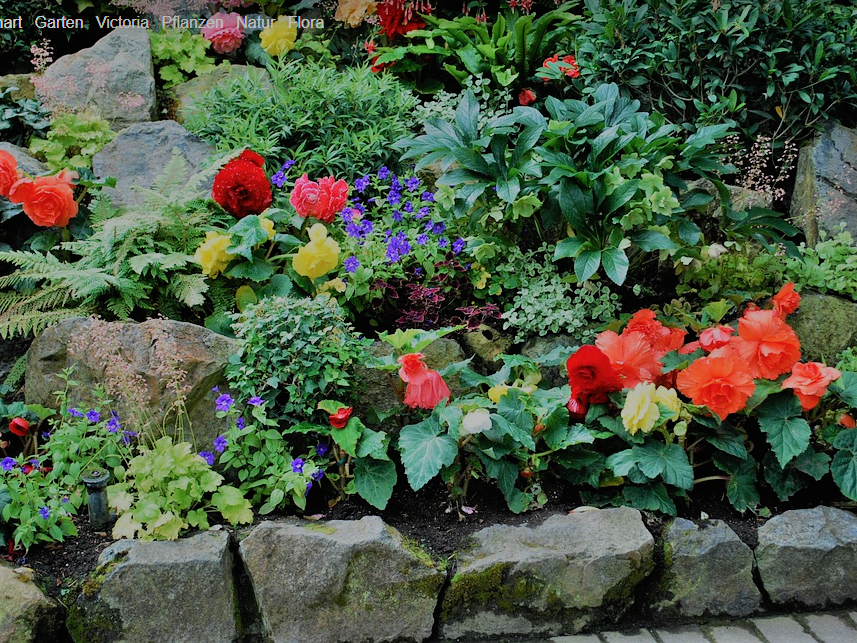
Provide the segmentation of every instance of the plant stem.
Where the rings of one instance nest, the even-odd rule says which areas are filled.
[[[710,481],[719,480],[729,481],[732,478],[729,476],[722,476],[715,475],[696,479],[693,481],[694,485],[698,483]]]

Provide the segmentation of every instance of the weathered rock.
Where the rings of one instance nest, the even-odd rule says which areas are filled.
[[[139,396],[127,394],[122,389],[134,388],[134,393],[144,392],[152,418],[151,426],[160,427],[163,423],[168,430],[175,424],[170,406],[175,402],[175,395],[169,391],[166,369],[185,371],[186,408],[197,445],[209,443],[223,431],[224,421],[216,418],[210,390],[221,381],[228,358],[239,349],[237,341],[214,333],[201,326],[168,320],[152,320],[142,323],[103,322],[87,318],[72,318],[48,328],[35,339],[28,353],[25,395],[27,402],[57,408],[53,392],[64,388],[64,384],[56,375],[75,363],[74,379],[80,383],[70,394],[75,405],[87,407],[94,402],[93,389],[106,379],[118,380],[117,391],[109,391],[121,418],[126,418],[129,422],[140,414],[134,412],[133,400]],[[75,353],[73,358],[69,353],[70,342]],[[118,351],[121,359],[111,356]]]
[[[172,90],[176,106],[176,118],[179,123],[184,122],[187,118],[189,113],[193,111],[200,96],[211,89],[221,84],[242,76],[252,78],[253,85],[261,86],[267,90],[271,89],[270,75],[265,69],[253,66],[233,65],[221,65],[212,71],[201,75],[175,86]]]
[[[494,359],[501,354],[507,354],[513,343],[513,336],[505,332],[483,324],[475,330],[464,333],[463,338],[466,345],[481,361],[485,369],[492,373],[498,371],[503,363]]]
[[[205,641],[231,643],[238,638],[235,597],[232,579],[232,555],[229,549],[229,535],[224,531],[208,531],[183,540],[168,542],[146,542],[121,540],[108,547],[99,558],[99,565],[71,609],[67,622],[72,637],[78,642],[103,641],[145,642],[150,641]]]
[[[411,551],[397,531],[385,525],[379,517],[370,516],[357,521],[334,521],[319,523],[295,521],[259,524],[240,544],[239,551],[251,580],[269,637],[276,642],[322,643],[344,641],[422,641],[431,635],[434,612],[445,576],[424,553]]]
[[[39,94],[53,107],[57,106],[77,112],[92,107],[99,116],[111,122],[113,129],[118,130],[133,123],[152,120],[155,110],[155,78],[148,31],[141,28],[125,28],[114,30],[90,48],[60,58],[46,69],[43,78],[43,84],[50,88],[46,96],[42,89]]]
[[[833,364],[837,355],[845,349],[857,345],[857,303],[836,296],[813,293],[801,294],[801,303],[797,311],[788,317],[788,321],[800,339],[802,357],[804,361],[825,361],[829,364]]]
[[[763,587],[774,604],[790,603],[814,608],[840,604],[857,596],[857,576],[852,572],[857,566],[857,516],[845,511],[828,507],[817,507],[813,509],[788,511],[767,521],[758,531],[758,544],[755,551],[757,566]]]
[[[36,643],[42,641],[59,640],[63,624],[63,611],[57,603],[44,595],[35,583],[14,571],[12,566],[0,562],[0,643]]]
[[[33,157],[26,149],[7,142],[0,142],[0,150],[5,151],[13,156],[16,160],[19,168],[31,175],[38,175],[48,173],[48,167]]]
[[[578,632],[581,628],[616,621],[633,602],[634,587],[651,571],[653,564],[653,538],[645,528],[639,511],[629,508],[618,508],[567,515],[554,515],[538,527],[492,526],[473,535],[471,548],[460,553],[456,572],[443,599],[440,627],[441,637],[496,640],[506,636],[539,636]]]
[[[185,186],[191,177],[202,169],[205,162],[212,154],[213,147],[191,134],[175,121],[159,121],[133,125],[120,132],[118,136],[93,157],[93,172],[101,178],[116,177],[116,189],[105,188],[105,192],[114,206],[119,207],[141,204],[147,200],[144,192],[132,189],[137,186],[158,190],[159,181],[164,181],[164,170],[172,159],[174,150],[178,151],[186,164],[184,180]],[[210,196],[214,172],[211,176],[194,187],[196,194],[202,198]],[[176,181],[176,176],[170,176],[171,181]]]
[[[653,611],[660,616],[698,617],[703,615],[740,617],[753,613],[759,605],[760,593],[754,583],[752,575],[754,560],[752,552],[722,520],[705,520],[698,525],[686,519],[677,518],[663,531],[665,564],[658,594],[653,602]]]
[[[36,98],[35,88],[30,81],[32,74],[9,74],[0,76],[0,92],[10,87],[18,88],[11,92],[8,96],[11,100],[34,99]]]
[[[551,387],[561,386],[568,383],[565,361],[581,343],[569,334],[559,334],[557,335],[548,335],[544,337],[535,337],[527,341],[521,350],[522,354],[536,361],[549,355],[558,348],[562,349],[565,358],[559,366],[541,366],[542,384]]]
[[[802,148],[799,153],[794,190],[791,205],[791,216],[804,227],[809,245],[816,245],[820,228],[832,233],[843,220],[853,236],[857,236],[857,131],[846,128],[838,124],[831,124],[808,145]]]
[[[396,372],[383,371],[358,365],[355,371],[355,380],[361,388],[359,410],[364,413],[372,407],[383,414],[401,406],[402,402],[395,392],[391,381],[401,383]],[[451,364],[465,359],[463,351],[456,341],[449,338],[440,338],[430,344],[421,351],[425,357],[425,362],[431,369],[440,370]],[[375,341],[367,350],[372,357],[380,358],[393,354],[393,348],[385,342]],[[453,398],[463,393],[464,389],[460,382],[458,375],[445,378]]]
[[[738,186],[727,185],[732,203],[732,210],[743,211],[753,207],[759,207],[770,208],[773,202],[772,195]],[[718,192],[713,183],[704,178],[688,183],[688,191],[697,190],[703,190],[714,198],[702,210],[703,218],[719,218],[721,214],[721,200]]]

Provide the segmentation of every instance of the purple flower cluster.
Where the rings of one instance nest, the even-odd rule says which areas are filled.
[[[130,440],[132,437],[136,437],[138,435],[136,432],[128,431],[123,431],[123,443],[126,447],[130,444]]]
[[[319,443],[315,448],[316,454],[320,457],[324,457],[328,450],[328,445],[324,443]]]
[[[291,468],[294,473],[302,473],[305,462],[302,458],[295,458],[291,463]]]
[[[264,400],[261,397],[257,396],[253,396],[248,400],[248,404],[255,407],[258,407],[264,404]]]
[[[389,170],[386,166],[382,166],[379,170],[377,174],[379,180],[385,180],[390,175],[390,171]]]
[[[222,453],[227,448],[228,444],[226,437],[224,435],[220,435],[213,441],[213,445],[216,453]]]
[[[370,183],[370,177],[367,175],[355,180],[354,184],[355,190],[359,193],[363,193]]]
[[[100,413],[96,410],[92,409],[86,413],[86,419],[91,423],[95,423],[99,422],[100,418]]]
[[[230,395],[226,394],[221,394],[215,401],[217,411],[228,412],[231,407],[234,403],[233,399]]]
[[[50,509],[46,506],[44,506],[39,509],[39,514],[42,519],[47,520],[50,516]]]
[[[360,264],[356,256],[352,255],[345,260],[343,265],[346,271],[347,272],[352,274],[356,272]]]
[[[416,214],[414,214],[414,218],[418,220],[424,218],[430,214],[430,208],[427,206],[422,206]]]
[[[405,186],[408,190],[408,191],[412,192],[416,191],[419,187],[421,182],[418,177],[411,177],[405,181]]]
[[[466,241],[460,237],[454,242],[452,247],[453,251],[456,255],[462,252],[466,245]]]
[[[208,451],[202,451],[198,454],[208,463],[209,467],[214,465],[215,457],[213,453]]]
[[[361,239],[372,233],[374,229],[374,225],[372,221],[368,219],[363,219],[359,224],[354,222],[347,223],[346,232],[350,238]]]
[[[277,187],[281,189],[286,182],[287,179],[286,176],[287,171],[295,164],[295,160],[289,159],[282,165],[279,171],[274,174],[271,178],[271,183]]]
[[[386,255],[387,258],[390,263],[395,263],[408,254],[412,249],[406,235],[402,230],[394,236],[392,234],[388,240]]]
[[[3,471],[8,472],[15,468],[17,464],[16,460],[10,457],[5,457],[0,463],[0,467]]]
[[[243,417],[239,417],[236,421],[236,427],[240,430],[244,430],[245,426],[245,420]]]
[[[77,409],[75,408],[68,408],[67,410],[67,414],[72,417],[77,418],[83,418],[84,414]]]
[[[116,434],[121,427],[122,426],[119,420],[119,416],[115,411],[111,411],[111,416],[107,422],[106,427],[110,433]]]

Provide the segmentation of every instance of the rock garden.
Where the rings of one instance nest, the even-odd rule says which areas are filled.
[[[830,1],[480,0],[459,4],[416,0],[241,1],[118,0],[77,3],[13,0],[11,11],[89,21],[78,37],[31,26],[0,36],[0,223],[0,641],[330,641],[524,640],[640,624],[676,623],[855,604],[857,449],[857,8]]]

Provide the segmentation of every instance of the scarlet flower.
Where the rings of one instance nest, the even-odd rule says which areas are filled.
[[[404,402],[407,406],[414,408],[433,409],[444,399],[449,399],[451,392],[439,372],[428,368],[422,361],[424,356],[420,353],[414,353],[400,356],[397,361],[402,365],[399,371],[400,378],[407,383]]]
[[[8,197],[12,187],[19,179],[19,177],[16,159],[8,152],[0,150],[0,196]]]
[[[535,102],[537,97],[535,93],[531,89],[527,88],[521,91],[518,98],[519,104],[523,106],[527,106]]]
[[[640,333],[635,332],[618,335],[612,331],[604,331],[597,336],[595,344],[609,359],[613,368],[623,377],[623,384],[625,388],[632,388],[641,382],[653,382],[661,373],[662,365],[645,336]]]
[[[564,70],[564,74],[572,78],[576,78],[580,76],[579,66],[578,65],[575,58],[571,55],[567,55],[563,57],[560,69]],[[554,54],[553,56],[546,59],[543,63],[543,67],[548,67],[548,63],[559,63],[559,54]],[[546,83],[549,79],[545,78],[544,80]]]
[[[744,408],[755,387],[752,376],[741,361],[727,357],[718,357],[708,356],[697,360],[677,375],[676,382],[678,389],[692,400],[693,404],[706,406],[722,419]]]
[[[819,402],[822,396],[826,394],[828,385],[833,381],[841,377],[841,372],[835,369],[816,362],[804,363],[798,362],[793,366],[791,375],[782,384],[783,389],[792,388],[800,401],[803,410],[813,409]]]
[[[776,313],[782,318],[793,312],[799,307],[800,301],[800,295],[795,291],[793,282],[789,282],[783,286],[777,294],[773,297],[772,302]]]
[[[305,218],[311,216],[329,224],[333,222],[336,214],[344,208],[348,198],[349,190],[348,184],[343,180],[336,180],[332,177],[323,178],[316,182],[308,179],[308,175],[304,173],[296,182],[290,197],[290,202],[300,216]]]
[[[738,337],[733,337],[729,345],[734,348],[750,368],[754,378],[774,379],[791,370],[800,357],[800,342],[794,330],[780,318],[774,310],[748,310],[741,319],[738,326]]]
[[[373,54],[376,48],[376,44],[372,41],[367,41],[365,42],[364,43],[364,48],[366,52],[370,55]]]
[[[729,326],[723,325],[718,326],[706,329],[700,335],[699,340],[699,344],[706,352],[710,352],[716,349],[724,346],[728,344],[735,329]]]
[[[378,4],[376,10],[382,32],[391,40],[398,36],[403,35],[411,31],[425,27],[426,23],[417,16],[410,5],[402,0],[385,0]],[[430,5],[424,4],[421,8],[425,14],[430,12]]]
[[[602,403],[607,401],[607,393],[622,390],[623,383],[619,374],[610,363],[610,359],[596,346],[584,345],[570,356],[566,363],[571,393],[571,398],[568,404],[569,411],[576,417],[585,416],[589,403]]]
[[[239,218],[253,214],[259,214],[271,205],[272,199],[271,187],[263,169],[264,159],[258,154],[249,150],[245,150],[236,158],[231,160],[219,171],[214,180],[212,192],[212,198],[227,211]]]
[[[353,407],[342,407],[334,413],[329,415],[330,424],[335,428],[340,429],[344,428],[348,421],[353,411]]]
[[[21,437],[25,436],[29,433],[30,427],[29,423],[25,419],[18,417],[12,419],[9,425],[9,430],[16,435]]]
[[[655,355],[659,359],[667,353],[680,348],[687,333],[684,329],[664,326],[656,317],[655,313],[649,309],[642,309],[632,316],[622,334],[635,333],[640,333],[647,339]]]
[[[78,211],[78,205],[74,198],[72,181],[77,178],[77,173],[64,170],[57,175],[38,177],[34,179],[24,178],[15,182],[9,190],[8,197],[14,203],[21,203],[25,214],[37,225],[43,227],[49,227],[53,226],[64,227],[68,225],[70,219],[75,217]]]
[[[839,419],[838,424],[846,428],[850,429],[854,429],[857,425],[857,421],[850,415],[846,413],[841,414]]]
[[[383,70],[394,65],[396,62],[382,63],[378,64],[377,61],[380,56],[381,55],[377,55],[372,58],[371,63],[372,63],[370,68],[373,73],[378,73]]]

